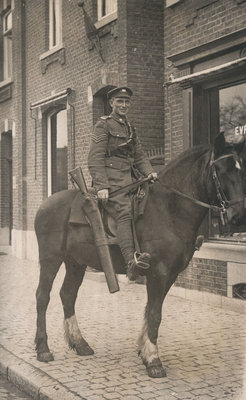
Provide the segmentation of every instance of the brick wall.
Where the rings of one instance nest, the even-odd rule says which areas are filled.
[[[103,32],[101,39],[102,50],[105,63],[103,63],[97,51],[91,44],[87,37],[82,9],[74,2],[63,0],[63,33],[62,33],[65,57],[65,62],[59,60],[49,63],[45,69],[44,64],[50,58],[40,61],[40,56],[47,51],[47,28],[45,24],[45,20],[47,13],[45,2],[40,1],[28,1],[26,5],[26,36],[27,40],[26,53],[26,68],[27,86],[26,97],[27,111],[31,104],[48,97],[53,93],[58,93],[68,88],[72,89],[73,93],[70,99],[72,107],[73,119],[69,118],[69,124],[74,124],[75,154],[70,153],[70,157],[69,168],[82,165],[86,178],[89,178],[87,167],[87,154],[89,149],[90,135],[93,125],[93,109],[92,104],[89,100],[89,91],[93,95],[105,85],[112,82],[119,83],[118,74],[118,43],[117,24],[113,21],[110,32]],[[27,218],[28,224],[28,229],[33,229],[33,222],[37,208],[45,195],[45,188],[47,184],[45,162],[47,158],[46,154],[45,125],[45,115],[40,116],[37,111],[36,122],[27,112],[27,173],[28,193],[27,204],[28,214]],[[93,7],[95,2],[85,1],[85,11],[93,18],[95,11]],[[37,153],[35,162],[35,133],[36,139]]]
[[[193,72],[184,66],[184,71],[177,70],[168,58],[172,55],[180,53],[245,28],[246,12],[246,2],[239,2],[235,0],[214,0],[203,2],[188,0],[178,2],[174,7],[165,8],[164,13],[164,80],[166,83],[171,75],[175,78]],[[187,269],[177,278],[176,285],[195,290],[205,291],[224,296],[227,296],[227,263],[220,261],[194,258]],[[164,101],[165,162],[167,163],[172,159],[183,151],[183,129],[184,125],[183,112],[183,97],[184,89],[177,85],[165,86]],[[198,129],[201,125],[201,119],[198,118]],[[209,61],[206,66],[209,67]]]
[[[165,8],[164,15],[164,64],[165,62],[164,79],[166,83],[172,73],[175,78],[179,73],[172,65],[167,57],[206,43],[228,34],[232,33],[245,27],[246,13],[246,3],[233,0],[213,0],[206,2],[195,2],[191,0],[186,0],[178,3],[173,7]],[[164,97],[165,101],[164,105],[165,121],[165,160],[167,162],[182,151],[183,147],[183,134],[182,129],[183,125],[182,90],[179,86],[173,86],[166,88]]]
[[[75,154],[69,156],[74,157],[74,166],[81,165],[88,181],[90,177],[87,168],[87,157],[90,141],[90,134],[102,104],[96,97],[94,106],[90,99],[107,86],[120,85],[130,85],[136,94],[134,102],[134,109],[131,115],[137,126],[139,134],[143,139],[144,146],[159,147],[163,145],[163,65],[161,55],[163,51],[163,16],[162,12],[163,2],[159,0],[150,6],[147,1],[128,2],[118,2],[118,19],[100,29],[99,33],[104,63],[87,37],[82,8],[78,7],[77,2],[63,0],[63,42],[64,48],[63,61],[58,60],[44,66],[46,61],[40,61],[40,57],[47,49],[47,27],[45,23],[47,12],[45,2],[31,0],[26,3],[25,11],[26,19],[26,81],[27,85],[26,96],[26,118],[27,130],[26,151],[28,155],[26,160],[27,206],[27,229],[33,229],[33,222],[37,208],[45,195],[44,186],[47,185],[45,165],[46,156],[45,149],[45,117],[41,121],[39,115],[36,120],[31,118],[29,111],[30,105],[55,93],[62,91],[69,87],[73,90],[72,102],[75,136]],[[96,20],[95,1],[85,1],[85,10],[92,19]],[[35,140],[37,151],[35,155]]]
[[[187,269],[180,274],[175,283],[175,286],[180,286],[189,289],[209,292],[215,294],[227,296],[227,262],[223,261],[212,260],[193,258],[193,259]]]
[[[132,1],[128,0],[127,5],[127,76],[128,84],[133,90],[135,95],[133,98],[133,109],[131,115],[136,125],[142,143],[145,148],[156,147],[163,147],[163,141],[164,135],[163,126],[164,122],[163,109],[163,12],[164,2],[160,0],[152,2],[145,0],[140,0]]]
[[[72,88],[72,95],[68,98],[71,105],[68,111],[69,152],[69,169],[81,164],[88,182],[87,157],[90,141],[90,135],[102,105],[100,99],[93,104],[91,100],[105,87],[117,85],[127,85],[133,88],[135,94],[133,111],[130,116],[137,128],[145,149],[150,147],[159,148],[163,145],[163,0],[149,2],[145,0],[118,2],[118,19],[101,28],[99,34],[104,62],[87,36],[82,8],[74,1],[62,0],[62,37],[64,49],[48,57],[43,57],[48,48],[48,28],[47,21],[48,13],[47,2],[40,0],[23,0],[15,3],[13,18],[13,43],[14,65],[12,90],[12,99],[1,104],[0,119],[7,117],[15,121],[16,134],[13,138],[13,174],[14,178],[13,207],[14,229],[33,230],[33,223],[37,209],[47,193],[47,155],[46,122],[48,109],[38,108],[30,112],[30,106],[54,94]],[[97,2],[86,0],[84,6],[87,13],[95,22],[97,18],[96,6]]]

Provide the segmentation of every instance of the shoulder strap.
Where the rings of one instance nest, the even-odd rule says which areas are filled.
[[[103,116],[101,116],[100,119],[105,120],[111,119],[111,116],[107,115]]]

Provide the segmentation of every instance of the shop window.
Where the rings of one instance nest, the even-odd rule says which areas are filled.
[[[228,142],[233,140],[240,139],[241,135],[246,136],[246,82],[244,83],[240,83],[224,87],[217,87],[209,90],[209,100],[210,108],[209,112],[210,116],[210,142],[213,142],[216,135],[220,132],[224,132],[225,137]],[[209,231],[210,237],[226,240],[241,241],[246,242],[246,215],[240,226],[229,225],[225,226],[221,225],[219,216],[213,213],[210,216]],[[245,197],[246,195],[246,178],[245,180]]]
[[[68,146],[67,119],[67,109],[61,111],[48,114],[47,123],[47,171],[48,175],[47,179],[48,185],[48,196],[54,193],[68,188],[68,164],[67,160]]]
[[[49,0],[49,48],[50,50],[57,46],[61,45],[62,41],[62,0]]]
[[[12,18],[12,11],[13,9],[12,4],[13,2],[2,1],[2,5],[3,9],[2,13],[1,22],[0,48],[0,80],[3,81],[10,79],[12,76]]]
[[[104,18],[117,11],[117,0],[98,0],[98,20],[100,20],[103,18]]]

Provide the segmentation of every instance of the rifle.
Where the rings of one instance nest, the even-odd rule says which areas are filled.
[[[90,222],[94,236],[95,244],[97,248],[99,257],[106,279],[108,287],[110,293],[116,292],[120,290],[115,272],[113,266],[109,249],[108,241],[105,233],[100,211],[98,207],[97,199],[89,193],[87,187],[83,174],[81,167],[77,167],[69,172],[72,182],[76,184],[85,199],[83,206],[83,210],[85,211],[86,215]]]

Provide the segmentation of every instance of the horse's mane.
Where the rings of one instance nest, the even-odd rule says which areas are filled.
[[[211,145],[199,145],[188,149],[183,152],[172,160],[166,165],[161,170],[159,174],[160,176],[161,177],[167,174],[174,169],[178,168],[181,164],[183,166],[182,167],[187,164],[191,165],[193,164],[201,157],[211,149]]]

